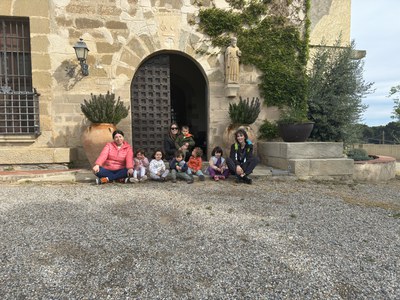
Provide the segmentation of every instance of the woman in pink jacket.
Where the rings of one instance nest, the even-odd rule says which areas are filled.
[[[128,182],[128,177],[131,177],[133,174],[133,168],[134,164],[133,159],[133,150],[131,146],[124,139],[124,133],[120,130],[115,130],[112,135],[115,142],[110,142],[106,144],[95,163],[95,165],[92,169],[94,173],[98,178],[96,178],[96,183],[100,185],[106,183],[116,180],[120,182]]]

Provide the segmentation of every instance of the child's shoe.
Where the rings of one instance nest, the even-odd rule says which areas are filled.
[[[204,181],[205,180],[205,176],[203,175],[199,175],[199,179],[200,181]]]
[[[145,175],[144,175],[138,180],[141,182],[143,182],[147,180],[149,178]]]
[[[215,181],[219,181],[220,177],[219,179],[219,176],[215,175],[214,178]]]
[[[130,177],[129,180],[129,182],[134,183],[136,183],[140,181],[138,179],[134,177]]]
[[[224,175],[222,175],[218,177],[222,180],[225,180],[226,179]]]

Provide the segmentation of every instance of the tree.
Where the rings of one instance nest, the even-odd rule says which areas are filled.
[[[392,96],[396,95],[396,98],[393,99],[395,104],[393,113],[392,118],[398,120],[396,121],[400,122],[400,100],[399,96],[400,92],[400,85],[399,85],[392,87],[390,90],[388,98],[389,97],[394,97]]]
[[[311,135],[312,139],[320,141],[342,141],[347,144],[358,141],[361,135],[362,127],[356,125],[361,121],[362,113],[366,110],[367,106],[362,103],[362,98],[367,94],[371,92],[372,83],[366,83],[363,78],[363,61],[353,59],[352,55],[355,48],[355,44],[353,40],[349,47],[340,47],[340,37],[334,46],[328,46],[324,45],[316,50],[311,60],[312,67],[308,73],[308,116],[311,121],[315,122],[314,129]]]

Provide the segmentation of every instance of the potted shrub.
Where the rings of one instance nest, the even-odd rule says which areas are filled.
[[[263,120],[265,121],[260,125],[259,130],[259,134],[258,138],[263,140],[267,140],[272,141],[278,138],[279,138],[278,127],[278,126],[274,121],[273,123],[267,120]]]
[[[229,115],[231,123],[226,129],[224,133],[223,140],[223,144],[226,155],[229,155],[229,151],[230,147],[234,142],[234,134],[239,128],[243,128],[247,133],[249,138],[252,142],[254,146],[254,152],[256,154],[257,136],[255,132],[251,127],[251,123],[252,124],[256,121],[261,110],[261,106],[260,101],[258,97],[253,97],[251,102],[249,98],[243,99],[240,95],[238,103],[229,103]]]
[[[307,113],[306,109],[301,108],[295,105],[283,109],[283,110],[279,119],[277,122],[278,126],[278,130],[279,134],[285,142],[305,142],[311,134],[314,124],[314,122],[309,121],[307,117]]]
[[[105,95],[100,94],[98,96],[91,94],[91,99],[89,100],[84,99],[84,101],[81,105],[81,110],[85,116],[91,123],[83,132],[81,138],[82,145],[90,164],[93,165],[100,153],[106,143],[112,140],[112,134],[116,129],[116,125],[124,118],[128,116],[129,110],[120,99],[120,96],[116,101],[115,94],[108,91]]]

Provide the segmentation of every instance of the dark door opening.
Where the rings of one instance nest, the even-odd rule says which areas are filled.
[[[196,64],[188,58],[177,54],[170,54],[170,73],[171,95],[171,118],[175,117],[177,122],[180,126],[185,125],[189,125],[191,133],[195,136],[196,145],[202,148],[204,153],[203,157],[206,157],[207,149],[207,128],[208,124],[207,107],[207,93],[206,82],[203,75]]]

